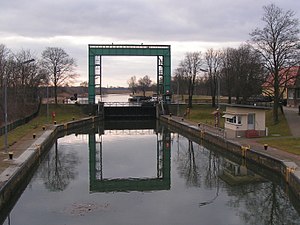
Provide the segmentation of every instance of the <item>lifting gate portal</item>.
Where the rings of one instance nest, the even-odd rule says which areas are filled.
[[[99,45],[89,44],[89,83],[88,90],[89,94],[88,99],[89,104],[95,104],[95,97],[96,93],[94,89],[99,88],[101,96],[102,67],[102,56],[153,56],[157,57],[157,94],[163,97],[164,102],[169,102],[170,89],[171,77],[171,62],[170,45],[118,45],[114,44],[108,45]],[[97,84],[95,83],[97,76],[99,79]]]

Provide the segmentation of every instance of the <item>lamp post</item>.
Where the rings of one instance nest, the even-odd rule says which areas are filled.
[[[4,79],[4,109],[5,125],[5,135],[4,139],[5,147],[5,153],[8,153],[8,115],[7,110],[8,112],[7,101],[7,74]],[[35,61],[35,59],[31,59],[29,60],[28,60],[21,62],[21,65],[27,64]]]
[[[177,116],[179,116],[179,80],[177,77]]]
[[[4,109],[5,125],[5,136],[4,140],[5,146],[5,153],[8,153],[8,137],[7,132],[8,134],[7,122],[8,118],[7,113],[7,76],[5,76],[4,81]]]
[[[220,108],[220,77],[221,76],[217,75],[217,108]]]
[[[47,105],[46,109],[47,117],[47,124],[49,121],[49,96],[48,87],[49,85],[47,81],[46,93],[47,99]]]

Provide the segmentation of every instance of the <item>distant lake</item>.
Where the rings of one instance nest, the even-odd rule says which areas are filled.
[[[128,102],[128,98],[131,96],[128,94],[105,94],[107,95],[102,95],[102,101],[105,102]],[[88,100],[88,98],[86,97],[79,97],[77,101],[80,103],[86,103]],[[95,102],[101,101],[101,99],[100,95],[98,95],[95,97],[96,101]],[[76,102],[74,101],[69,101],[69,103],[73,104]]]
[[[131,96],[128,94],[109,94],[105,95],[102,95],[102,101],[105,102],[128,102],[128,98]],[[100,101],[100,97],[98,94],[96,97],[96,103],[99,99]]]

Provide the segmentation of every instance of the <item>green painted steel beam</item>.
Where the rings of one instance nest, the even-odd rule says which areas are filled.
[[[171,92],[171,56],[169,55],[165,55],[163,58],[164,77],[164,93],[162,94],[166,94],[167,91]]]
[[[163,56],[163,70],[164,72],[163,77],[164,77],[162,93],[157,93],[163,95],[167,94],[167,91],[170,91],[171,81],[171,46],[169,45],[120,45],[112,44],[108,45],[108,44],[101,45],[93,44],[88,44],[89,60],[89,88],[88,86],[89,95],[88,100],[90,104],[95,104],[95,56]],[[159,83],[158,79],[156,83]]]
[[[112,56],[160,56],[169,55],[170,53],[170,45],[156,45],[158,46],[150,45],[100,45],[89,45],[89,49],[91,53],[95,55]]]
[[[89,74],[88,91],[88,100],[89,104],[94,104],[95,102],[95,55],[90,52],[89,53],[89,60],[88,58],[89,64],[89,69],[88,67]]]

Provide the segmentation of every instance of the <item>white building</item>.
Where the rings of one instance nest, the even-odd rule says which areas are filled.
[[[225,119],[225,127],[226,137],[228,138],[245,137],[249,138],[254,137],[266,136],[265,113],[265,111],[269,109],[268,107],[257,106],[249,105],[232,105],[227,106],[223,116]]]

